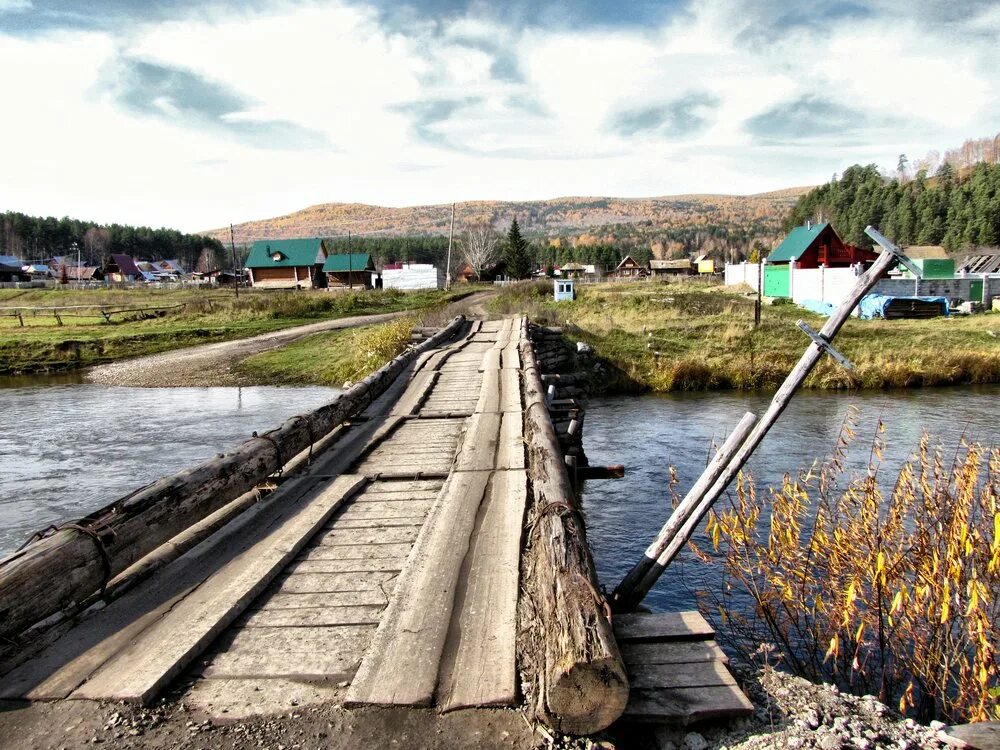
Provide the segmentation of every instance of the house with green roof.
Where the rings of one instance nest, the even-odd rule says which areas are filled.
[[[319,238],[306,239],[262,240],[254,242],[246,263],[252,286],[264,288],[320,288],[326,286],[326,276],[323,272],[323,266],[328,254],[327,241]]]
[[[844,268],[860,264],[869,264],[879,257],[876,253],[844,243],[829,222],[814,223],[810,222],[794,228],[766,259],[763,295],[773,297],[791,297],[790,267],[794,263],[795,269]]]
[[[374,262],[370,254],[366,253],[333,253],[328,255],[323,266],[323,270],[326,275],[326,283],[331,288],[352,288],[371,289],[374,285],[373,281],[376,270]]]

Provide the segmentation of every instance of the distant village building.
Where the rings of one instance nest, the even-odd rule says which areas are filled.
[[[711,274],[715,273],[715,261],[706,254],[701,254],[696,257],[694,261],[695,266],[699,274]]]
[[[86,266],[64,266],[65,275],[61,269],[58,279],[62,280],[64,277],[66,281],[73,283],[81,282],[84,283],[99,282],[104,281],[105,276],[101,268]]]
[[[650,260],[649,267],[649,271],[652,276],[660,276],[691,275],[695,273],[695,268],[691,260],[687,258],[682,259],[664,260]]]
[[[614,276],[621,278],[640,278],[646,275],[646,270],[630,255],[626,255],[620,262],[615,269]]]
[[[139,268],[134,259],[127,255],[121,254],[112,254],[105,262],[102,270],[104,279],[112,283],[128,283],[145,281],[148,279]],[[65,268],[69,271],[72,267],[67,264]]]
[[[382,271],[382,280],[384,288],[389,288],[405,290],[432,289],[441,289],[445,285],[444,272],[431,264],[403,263],[386,264]]]
[[[958,259],[956,265],[959,271],[972,274],[995,274],[1000,273],[1000,248],[979,248],[974,251]]]
[[[797,268],[817,268],[822,265],[828,268],[848,267],[860,263],[870,263],[877,259],[878,253],[845,244],[830,224],[826,222],[815,224],[809,221],[805,225],[794,228],[776,249],[767,258],[768,264],[785,264],[794,261]]]
[[[565,264],[560,267],[561,275],[565,278],[580,278],[586,271],[586,266],[579,263],[571,262]]]
[[[326,241],[318,238],[312,239],[264,240],[254,242],[246,263],[252,286],[264,288],[321,288],[326,286],[326,275],[323,268],[328,252]]]
[[[326,258],[323,268],[326,278],[327,287],[338,288],[350,287],[364,289],[371,289],[374,285],[374,275],[376,271],[373,259],[369,253],[339,253],[330,255]]]
[[[9,265],[0,261],[0,283],[26,282],[31,280],[31,276],[22,270],[20,264],[16,265]]]

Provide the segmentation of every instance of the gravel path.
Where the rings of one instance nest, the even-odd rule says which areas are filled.
[[[100,365],[89,370],[85,376],[87,382],[121,386],[150,387],[207,386],[231,386],[247,384],[233,371],[235,365],[246,358],[272,348],[281,347],[301,338],[325,331],[377,324],[410,314],[415,311],[400,311],[390,313],[333,319],[236,340],[202,345]],[[483,303],[495,292],[479,292],[448,305],[441,314],[443,318],[449,318],[462,313],[481,312]]]

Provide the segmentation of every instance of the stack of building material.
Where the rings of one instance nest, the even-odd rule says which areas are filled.
[[[443,271],[430,264],[400,264],[386,265],[382,272],[383,282],[383,287],[404,290],[435,289],[444,288],[444,276]]]

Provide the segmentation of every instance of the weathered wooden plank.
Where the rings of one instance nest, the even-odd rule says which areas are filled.
[[[449,477],[442,495],[404,570],[378,630],[347,695],[347,702],[352,705],[375,704],[430,705],[438,677],[440,658],[449,629],[458,579],[482,498],[490,475],[489,471],[461,471]]]
[[[496,370],[500,369],[501,359],[501,349],[496,348],[492,348],[483,353],[479,366],[479,371],[484,373],[489,370]]]
[[[711,661],[707,662],[698,662],[663,664],[627,664],[629,678],[632,689],[706,687],[717,686],[736,686],[736,681],[725,665],[720,661]]]
[[[337,702],[346,690],[339,686],[340,680],[322,681],[311,681],[292,679],[236,679],[220,678],[198,681],[185,696],[185,704],[195,710],[229,721],[296,711],[301,711],[303,706]]]
[[[333,524],[324,528],[329,529],[336,528],[340,529],[361,528],[375,529],[401,527],[419,527],[423,525],[426,516],[422,514],[418,516],[403,517],[399,516],[387,518],[380,518],[364,517],[340,519]]]
[[[474,414],[470,419],[469,428],[460,448],[455,460],[455,471],[480,471],[494,468],[499,440],[499,435],[501,416],[498,411]]]
[[[204,649],[216,635],[232,622],[298,552],[315,532],[351,494],[367,481],[357,476],[344,476],[334,481],[322,492],[303,506],[291,519],[273,530],[261,529],[260,541],[222,567],[117,655],[109,660],[70,696],[76,698],[125,700],[146,703]]]
[[[303,608],[327,606],[357,606],[361,605],[376,606],[385,606],[388,602],[388,596],[375,588],[362,591],[334,592],[316,594],[308,593],[287,593],[279,589],[276,593],[261,598],[254,604],[257,609],[282,609]]]
[[[389,414],[394,416],[411,414],[415,412],[433,388],[439,375],[436,371],[422,370],[415,373],[405,391]]]
[[[405,557],[412,548],[412,543],[407,542],[390,543],[367,546],[318,546],[304,549],[297,560],[311,559],[368,559],[382,557]]]
[[[231,679],[235,678],[272,680],[278,678],[288,678],[300,681],[349,681],[355,674],[364,651],[359,648],[347,653],[334,653],[322,651],[275,651],[264,654],[240,652],[219,653],[208,665],[194,671],[206,679]]]
[[[344,573],[378,571],[401,571],[407,557],[383,557],[364,559],[328,560],[303,560],[296,563],[290,573]]]
[[[442,659],[437,701],[441,710],[448,711],[460,708],[487,705],[512,705],[517,698],[516,657],[517,608],[519,585],[519,568],[527,486],[526,471],[499,471],[493,475],[487,495],[480,509],[470,548],[463,565],[456,596],[456,607]]]
[[[416,538],[419,529],[415,527],[396,527],[394,528],[372,529],[332,529],[315,540],[315,545],[331,547],[340,546],[386,544],[404,542],[413,542]]]
[[[486,370],[484,374],[482,385],[475,409],[476,413],[492,412],[496,412],[500,410],[500,370]]]
[[[526,469],[525,444],[523,435],[522,414],[518,412],[505,412],[502,416],[501,427],[496,462],[496,466],[500,469]]]
[[[373,624],[377,625],[384,610],[383,606],[323,606],[314,608],[296,608],[260,610],[245,614],[236,621],[241,628],[266,627],[312,627]]]
[[[613,622],[615,635],[618,641],[700,640],[714,638],[715,631],[698,611],[683,611],[670,613],[631,613],[617,615]]]
[[[374,518],[411,517],[425,514],[431,508],[432,500],[391,500],[393,501],[369,502],[361,504],[351,503],[337,514],[334,519],[335,522],[340,519]]]
[[[376,629],[375,624],[320,627],[285,628],[281,627],[228,631],[218,642],[218,653],[209,657],[209,662],[217,659],[220,653],[232,653],[263,654],[289,652],[318,652],[345,653],[353,649],[363,650],[367,647]]]
[[[281,582],[280,593],[320,593],[374,590],[391,591],[398,574],[390,571],[378,572],[328,573],[312,573],[290,574]]]
[[[705,720],[748,715],[753,712],[753,706],[736,686],[715,686],[711,687],[655,689],[632,689],[623,716],[634,721],[644,721],[687,724]]]
[[[645,642],[620,642],[621,652],[626,665],[641,664],[671,664],[695,662],[720,661],[726,665],[728,658],[723,650],[712,640],[705,641]]]
[[[501,371],[501,393],[500,410],[504,412],[510,412],[521,411],[522,407],[521,400],[520,373],[518,370],[510,369],[505,369]]]

